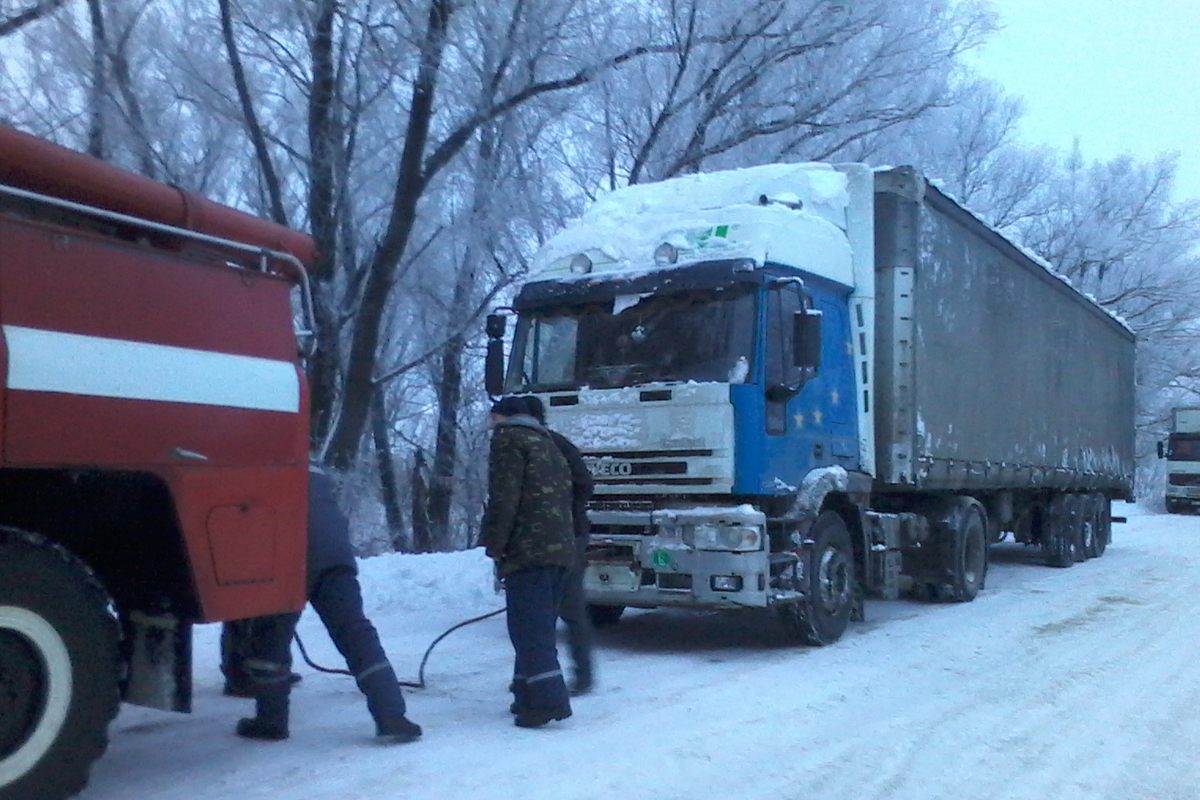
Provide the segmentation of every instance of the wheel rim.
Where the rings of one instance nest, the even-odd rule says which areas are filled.
[[[69,709],[72,690],[72,673],[70,655],[59,633],[41,616],[27,609],[0,605],[0,712],[0,777],[0,788],[20,778],[38,763],[53,744],[63,726]]]
[[[822,553],[817,572],[817,592],[820,603],[826,611],[834,613],[845,603],[849,594],[850,578],[847,559],[840,550],[831,547],[825,549]]]

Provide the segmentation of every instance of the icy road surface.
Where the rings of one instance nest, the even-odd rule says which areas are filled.
[[[574,718],[533,731],[514,728],[507,710],[510,654],[502,616],[456,631],[435,650],[427,670],[429,689],[409,692],[410,716],[427,729],[421,742],[397,747],[378,747],[362,700],[350,679],[316,674],[301,664],[304,680],[293,695],[292,739],[281,743],[245,742],[233,735],[233,725],[252,703],[221,697],[215,625],[197,631],[195,714],[177,715],[125,707],[114,725],[109,753],[97,764],[83,800],[301,800],[623,798],[736,798],[740,800],[938,800],[1070,800],[1074,798],[1197,800],[1200,785],[1200,518],[1144,514],[1136,507],[1116,506],[1131,522],[1114,526],[1114,542],[1104,557],[1061,571],[1038,565],[1035,552],[1008,543],[994,547],[986,589],[974,603],[869,602],[866,618],[833,647],[812,649],[789,646],[768,618],[636,611],[599,637],[599,691],[576,701]],[[380,557],[363,563],[368,606],[403,679],[415,677],[419,657],[434,636],[462,618],[499,607],[481,550],[469,553]],[[342,666],[311,611],[300,629],[315,659]]]

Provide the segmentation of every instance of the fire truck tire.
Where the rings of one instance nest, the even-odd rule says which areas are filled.
[[[594,628],[601,628],[615,626],[619,621],[625,610],[625,606],[616,606],[589,604],[587,610],[590,622]]]
[[[0,800],[27,798],[58,800],[78,793],[86,784],[90,767],[107,747],[107,727],[119,707],[117,623],[109,613],[109,599],[88,567],[65,550],[37,536],[0,527]]]
[[[937,598],[955,602],[968,602],[973,600],[984,587],[988,565],[987,524],[985,511],[977,501],[968,497],[960,497],[954,504],[952,509],[943,522],[943,531],[941,560],[947,579],[937,592]]]
[[[805,599],[799,602],[782,604],[778,608],[778,617],[788,635],[807,645],[822,646],[836,642],[846,630],[855,606],[857,587],[854,572],[854,554],[848,528],[839,514],[826,510],[815,521],[808,535],[812,542]]]

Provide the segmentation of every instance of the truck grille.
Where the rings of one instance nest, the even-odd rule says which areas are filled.
[[[659,572],[657,575],[657,585],[659,589],[673,591],[690,591],[692,587],[692,575],[683,573],[667,573]]]
[[[617,499],[595,498],[588,502],[588,509],[596,511],[639,512],[649,513],[655,509],[653,500]]]
[[[1177,486],[1200,486],[1200,474],[1184,473],[1170,473],[1168,477],[1169,484]]]

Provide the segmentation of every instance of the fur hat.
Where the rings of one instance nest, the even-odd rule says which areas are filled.
[[[491,406],[490,413],[500,416],[509,417],[520,415],[529,415],[529,409],[525,397],[511,396],[505,396],[498,400]]]

